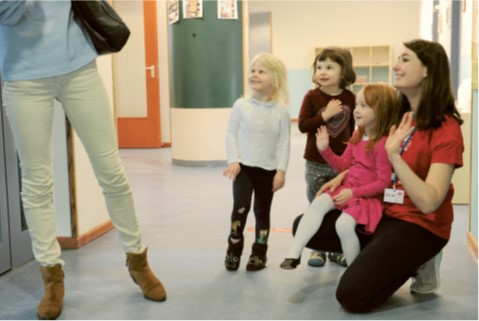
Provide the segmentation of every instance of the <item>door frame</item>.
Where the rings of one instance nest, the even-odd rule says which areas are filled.
[[[117,117],[119,148],[158,148],[163,146],[161,136],[159,79],[158,44],[157,19],[157,14],[156,1],[147,0],[143,0],[144,42],[145,40],[145,62],[146,66],[154,66],[154,77],[149,76],[151,75],[150,70],[145,70],[146,84],[147,117],[143,118],[125,117]]]
[[[10,242],[9,229],[8,208],[7,183],[6,176],[5,155],[3,131],[4,128],[3,123],[3,109],[0,107],[0,275],[1,274],[11,269],[11,257]],[[1,82],[0,85],[0,106],[2,106],[1,89]]]

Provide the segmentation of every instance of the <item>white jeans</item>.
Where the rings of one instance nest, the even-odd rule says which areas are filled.
[[[140,231],[134,208],[133,199],[127,176],[118,154],[117,138],[112,115],[105,89],[97,70],[96,63],[93,62],[76,71],[62,76],[34,80],[5,82],[3,86],[3,99],[6,112],[12,131],[20,162],[22,182],[22,189],[21,193],[24,210],[32,241],[33,251],[36,259],[43,266],[65,263],[60,259],[61,249],[57,241],[56,220],[52,198],[53,184],[51,164],[51,140],[54,100],[61,102],[68,118],[83,144],[88,155],[97,179],[102,189],[111,219],[120,236],[124,250],[129,253],[140,253],[145,249],[141,242]]]

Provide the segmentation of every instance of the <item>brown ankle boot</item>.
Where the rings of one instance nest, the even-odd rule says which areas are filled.
[[[145,298],[155,301],[166,301],[166,292],[162,284],[158,278],[154,275],[149,266],[147,260],[147,249],[145,249],[143,253],[137,254],[131,253],[127,253],[127,259],[126,264],[128,267],[129,273],[135,283],[139,285],[143,293]]]
[[[56,320],[61,313],[63,304],[64,292],[64,274],[61,264],[50,267],[40,267],[40,269],[44,284],[44,294],[38,306],[37,315],[40,320]]]

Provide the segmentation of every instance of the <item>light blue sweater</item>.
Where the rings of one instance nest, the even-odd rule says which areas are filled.
[[[2,79],[8,81],[31,80],[64,75],[82,67],[95,59],[97,55],[90,41],[74,20],[71,14],[71,0],[0,0],[0,72]]]
[[[226,139],[228,163],[237,162],[247,166],[258,167],[268,170],[281,170],[286,172],[289,160],[290,152],[290,117],[287,109],[273,102],[263,102],[249,96],[249,98],[240,98],[233,105],[232,112],[228,126]]]

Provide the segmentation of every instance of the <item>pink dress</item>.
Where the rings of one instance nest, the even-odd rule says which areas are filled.
[[[352,216],[358,224],[365,225],[365,230],[370,233],[374,232],[382,216],[383,208],[382,198],[385,188],[390,187],[392,169],[384,146],[387,137],[382,137],[371,151],[366,149],[368,140],[362,140],[355,144],[349,143],[342,156],[337,156],[329,147],[321,153],[324,159],[338,172],[349,169],[343,182],[342,186],[333,193],[327,191],[332,197],[345,188],[350,188],[353,193],[353,198],[343,205],[338,207],[338,209]]]

